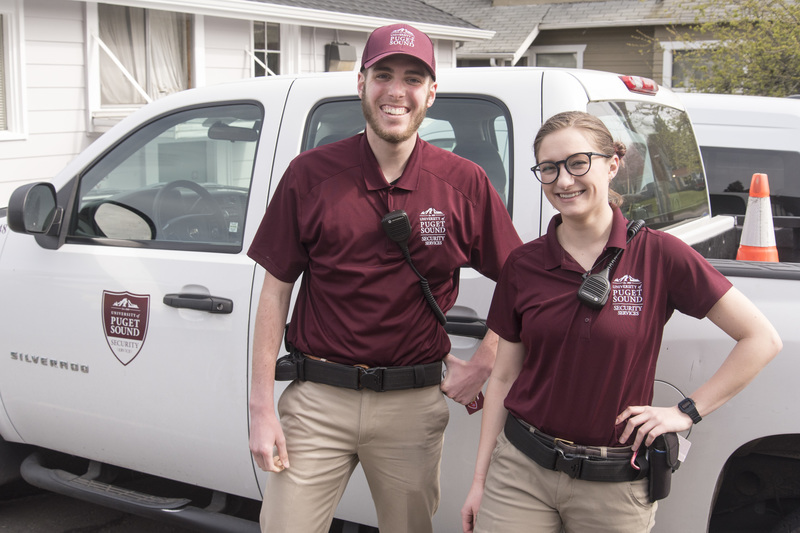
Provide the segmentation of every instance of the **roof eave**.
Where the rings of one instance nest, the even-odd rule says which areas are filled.
[[[383,18],[265,3],[249,0],[227,0],[223,2],[216,0],[104,0],[104,3],[188,13],[209,16],[249,20],[265,18],[278,23],[357,31],[370,31],[378,27],[400,21],[396,19]],[[426,33],[433,39],[444,39],[468,41],[476,41],[489,40],[495,35],[494,31],[463,27],[448,26],[418,22],[414,22],[414,26]]]
[[[513,54],[512,65],[516,65],[522,57],[527,51],[538,36],[541,30],[539,24],[536,24],[534,27],[518,48]]]
[[[703,21],[691,20],[682,21],[673,19],[639,19],[641,20],[607,21],[587,22],[571,24],[566,24],[540,23],[539,30],[542,31],[565,30],[588,29],[626,27],[649,26],[665,26],[701,24]]]

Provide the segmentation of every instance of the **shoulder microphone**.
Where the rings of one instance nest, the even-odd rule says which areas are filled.
[[[624,250],[619,248],[604,269],[595,274],[589,275],[584,274],[584,280],[579,287],[577,295],[580,301],[590,307],[596,309],[600,309],[607,303],[608,297],[611,291],[610,277],[610,273],[618,259]],[[627,228],[627,241],[628,243],[645,224],[643,220],[636,220],[628,223]]]
[[[437,320],[444,326],[447,322],[446,318],[435,299],[429,286],[427,279],[418,271],[414,265],[408,248],[407,241],[411,234],[411,227],[408,215],[404,210],[395,210],[384,216],[381,222],[383,228],[388,237],[399,245],[404,257],[419,279],[424,297],[436,316]]]

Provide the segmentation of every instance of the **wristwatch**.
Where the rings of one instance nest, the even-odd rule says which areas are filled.
[[[695,402],[690,397],[686,397],[677,405],[680,411],[688,415],[692,420],[693,424],[696,424],[702,420],[702,418],[697,411]]]

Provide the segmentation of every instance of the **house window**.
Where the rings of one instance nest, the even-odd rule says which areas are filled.
[[[280,74],[280,24],[274,23],[255,21],[253,33],[254,49],[254,75],[259,76],[276,75]]]
[[[540,54],[536,54],[536,65],[543,67],[552,67],[575,68],[577,67],[577,56],[573,53],[542,53]]]
[[[25,119],[24,84],[24,49],[22,45],[22,0],[0,0],[0,140],[18,140],[25,137],[27,127]]]
[[[698,49],[713,43],[715,41],[704,41],[700,42],[661,42],[663,53],[662,85],[679,91],[691,88],[693,79],[699,79],[704,75],[700,70],[703,65],[702,59],[697,57]],[[691,61],[687,61],[686,57],[691,52],[693,57]],[[706,61],[706,65],[711,64]]]
[[[494,57],[490,58],[457,58],[457,67],[494,67],[517,66],[527,66],[527,58],[523,57],[515,64],[512,63],[513,59],[506,57]]]
[[[4,16],[0,13],[0,131],[5,131],[8,129],[7,124],[5,80],[5,53],[6,49],[5,42],[5,32],[3,27],[4,23]]]
[[[462,58],[457,58],[457,67],[482,67],[493,66],[490,59],[486,58],[482,59]]]
[[[101,105],[106,106],[125,106],[143,104],[170,94],[190,88],[191,74],[189,57],[191,29],[191,20],[186,14],[123,6],[98,4],[99,36],[103,50],[100,56]]]
[[[530,64],[542,67],[579,68],[583,68],[583,56],[586,46],[584,45],[577,45],[573,46],[567,45],[565,46],[532,46],[528,55],[530,58]]]

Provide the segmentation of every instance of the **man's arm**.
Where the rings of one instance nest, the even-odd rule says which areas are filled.
[[[498,335],[489,329],[472,358],[468,361],[464,361],[450,354],[443,359],[447,369],[445,378],[441,385],[442,392],[450,398],[459,403],[465,405],[475,400],[492,371],[495,361],[498,343]]]
[[[283,282],[266,272],[258,306],[254,333],[252,375],[250,398],[250,448],[258,466],[263,470],[277,472],[289,467],[289,462],[284,435],[275,410],[274,399],[274,384],[276,359],[281,345],[288,313],[293,284]],[[273,456],[273,447],[277,447],[278,457]]]

